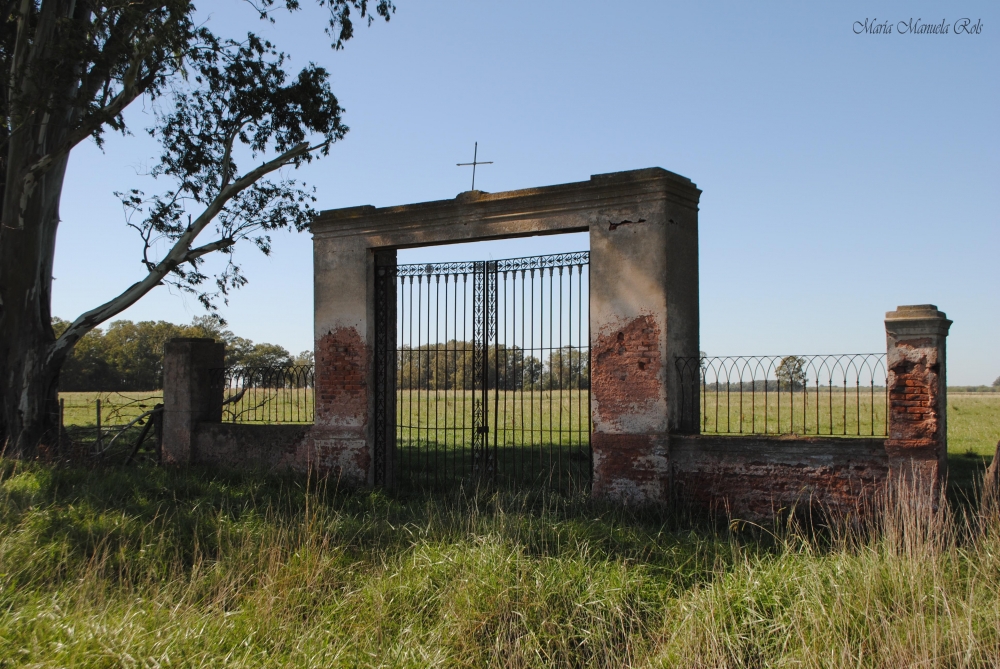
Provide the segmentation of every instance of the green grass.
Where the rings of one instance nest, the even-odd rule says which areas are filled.
[[[813,435],[880,436],[886,434],[886,406],[884,389],[846,389],[822,389],[810,388],[806,391],[772,391],[720,391],[706,390],[701,393],[701,410],[702,432],[723,434],[756,433]]]
[[[233,402],[223,404],[222,422],[247,422],[275,424],[300,423],[311,423],[314,419],[313,388],[253,388],[241,395],[235,390],[225,390],[224,399],[239,398]]]
[[[141,392],[69,392],[59,393],[62,408],[65,433],[78,447],[89,453],[103,452],[114,457],[123,457],[133,450],[133,445],[143,432],[145,420],[128,427],[131,422],[163,401],[162,391],[153,390]],[[100,403],[100,440],[97,429],[98,411],[98,399]],[[147,434],[146,446],[152,448],[152,441]]]
[[[939,513],[936,519],[887,507],[881,536],[847,530],[815,534],[787,526],[737,531],[646,511],[596,504],[584,498],[487,492],[395,498],[376,492],[346,494],[296,478],[149,467],[78,469],[0,461],[0,666],[481,667],[886,667],[919,666],[990,667],[1000,664],[1000,521],[974,534],[962,519]]]
[[[974,495],[981,483],[983,472],[992,461],[1000,436],[1000,393],[948,393],[948,417],[949,482],[957,497]]]
[[[140,392],[61,392],[58,397],[63,401],[64,411],[63,421],[65,426],[96,426],[97,416],[97,400],[101,400],[101,418],[104,425],[126,424],[146,411],[152,409],[154,405],[163,401],[162,390],[153,390]]]
[[[554,444],[567,446],[579,444],[590,430],[590,407],[589,390],[557,390],[553,391],[490,391],[488,410],[491,444],[495,428],[499,445],[516,447]],[[399,391],[396,402],[398,433],[404,441],[421,440],[470,448],[473,423],[474,395],[472,391],[456,390]],[[445,426],[456,426],[459,430],[444,430]]]
[[[949,451],[958,454],[965,454],[969,453],[982,456],[992,456],[1000,439],[1000,393],[950,393],[948,397],[948,429]]]

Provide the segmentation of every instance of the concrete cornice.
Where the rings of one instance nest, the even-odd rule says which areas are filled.
[[[660,168],[649,168],[640,170],[594,175],[588,181],[496,193],[473,191],[462,193],[453,199],[390,207],[378,208],[369,205],[324,211],[311,223],[311,230],[317,238],[382,235],[392,236],[461,222],[500,223],[507,221],[544,218],[619,207],[633,207],[637,204],[665,199],[696,211],[701,191],[689,179]]]
[[[894,336],[926,336],[933,335],[946,336],[952,323],[946,316],[944,312],[939,311],[935,305],[908,305],[900,306],[894,311],[886,313],[885,323],[886,331]]]

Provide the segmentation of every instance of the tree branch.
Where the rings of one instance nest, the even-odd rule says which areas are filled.
[[[37,175],[45,171],[57,160],[70,152],[77,144],[93,134],[95,130],[119,114],[145,90],[155,78],[157,72],[154,69],[136,83],[134,77],[106,106],[92,114],[86,121],[70,132],[64,140],[56,148],[40,158],[26,170],[25,179],[34,181]]]
[[[236,243],[236,240],[231,238],[224,238],[191,250],[185,256],[182,262],[189,262],[209,253],[231,247]]]
[[[164,258],[142,279],[111,300],[79,316],[51,346],[47,356],[46,363],[66,354],[78,340],[99,324],[127,309],[160,283],[169,273],[182,263],[227,246],[222,240],[193,249],[191,245],[198,235],[223,209],[226,203],[267,174],[277,170],[309,151],[309,142],[302,142],[274,159],[259,166],[220,191],[207,208],[184,231]]]
[[[223,170],[223,175],[220,187],[224,189],[229,185],[229,181],[231,177],[230,169],[230,165],[233,145],[239,133],[246,123],[242,121],[237,123],[227,138],[222,162]]]

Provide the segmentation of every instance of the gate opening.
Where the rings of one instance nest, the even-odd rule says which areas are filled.
[[[444,490],[458,485],[488,483],[520,488],[547,488],[567,493],[590,488],[592,466],[590,400],[589,251],[507,259],[396,265],[394,252],[376,257],[375,352],[375,435],[374,470],[376,483],[395,489]]]

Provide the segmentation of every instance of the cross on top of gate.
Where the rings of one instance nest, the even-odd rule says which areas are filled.
[[[477,165],[484,164],[492,164],[494,161],[477,161],[478,142],[475,142],[474,151],[474,160],[470,163],[459,163],[455,165],[460,166],[473,166],[472,177],[472,185],[471,190],[475,191],[475,170]]]

